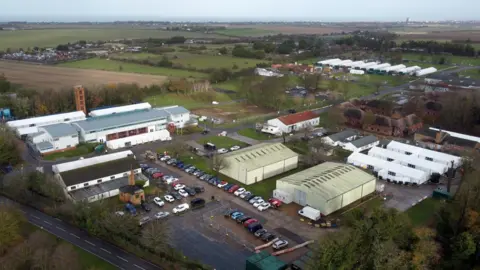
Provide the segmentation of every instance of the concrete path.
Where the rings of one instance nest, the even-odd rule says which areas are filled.
[[[261,143],[260,141],[244,136],[241,135],[236,132],[232,133],[227,134],[227,136],[233,139],[246,143],[250,145],[255,145]]]

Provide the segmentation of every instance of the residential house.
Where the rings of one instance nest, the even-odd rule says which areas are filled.
[[[372,135],[369,135],[349,142],[345,144],[344,143],[343,149],[354,152],[359,152],[364,151],[378,145],[379,141],[377,137]]]

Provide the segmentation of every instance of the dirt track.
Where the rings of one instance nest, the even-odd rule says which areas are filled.
[[[35,89],[68,89],[75,85],[92,86],[104,85],[110,83],[136,83],[142,86],[162,83],[168,78],[164,76],[138,74],[115,72],[77,69],[71,68],[65,68],[50,66],[0,61],[0,74],[4,74],[7,78],[11,82]]]

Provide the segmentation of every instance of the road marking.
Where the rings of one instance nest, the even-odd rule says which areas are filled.
[[[124,258],[119,256],[116,257],[126,262],[127,262],[129,261]]]
[[[30,215],[33,217],[37,219],[41,219],[40,218],[34,215]]]
[[[109,254],[111,254],[111,252],[103,248],[100,248],[101,250]]]
[[[60,230],[65,232],[66,230],[60,227],[56,226],[56,228]]]
[[[95,244],[90,242],[86,240],[84,240],[85,242],[93,246],[95,246]]]
[[[52,225],[52,223],[45,221],[43,222],[47,224],[49,225]]]
[[[22,213],[28,213],[26,211],[20,210]]]
[[[77,238],[78,239],[80,239],[80,237],[72,233],[69,234]]]
[[[140,269],[145,270],[146,270],[146,269],[139,266],[135,264],[134,265],[134,266]]]
[[[62,220],[58,218],[54,218],[57,219],[55,220],[62,221]]]

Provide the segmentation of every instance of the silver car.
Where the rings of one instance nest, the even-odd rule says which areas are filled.
[[[288,246],[288,241],[284,240],[278,240],[272,245],[273,249],[278,250],[282,249]]]
[[[160,212],[156,213],[154,217],[157,219],[160,219],[168,217],[170,214],[169,212]]]
[[[263,198],[259,196],[257,196],[249,200],[249,203],[252,204],[253,204],[259,200]]]
[[[147,223],[151,221],[151,218],[147,216],[142,218],[139,220],[139,225],[142,226]]]

